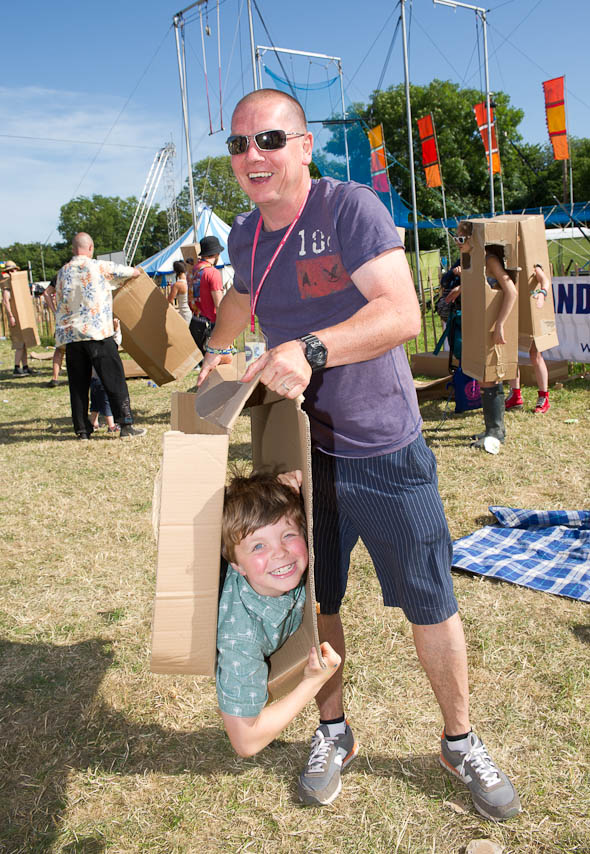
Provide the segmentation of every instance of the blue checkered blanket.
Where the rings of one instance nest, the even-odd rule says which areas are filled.
[[[488,509],[497,517],[500,526],[488,526],[454,542],[453,567],[492,577],[545,592],[590,602],[590,511],[575,511],[569,510],[543,511],[493,506]]]

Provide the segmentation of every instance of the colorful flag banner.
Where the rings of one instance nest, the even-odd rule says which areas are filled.
[[[436,138],[432,114],[417,120],[422,149],[422,162],[425,172],[427,187],[437,187],[442,186],[442,179]]]
[[[371,171],[372,185],[373,189],[379,192],[389,192],[389,180],[387,170],[387,160],[385,150],[382,123],[368,131],[368,135],[371,151]]]
[[[547,127],[553,150],[554,160],[569,160],[569,153],[566,126],[564,87],[564,76],[542,82],[545,97],[546,119]]]
[[[486,102],[482,102],[475,105],[473,109],[475,114],[476,120],[483,142],[489,168],[488,133],[488,118]],[[501,173],[500,155],[498,147],[496,134],[494,110],[491,107],[492,155],[492,168],[493,174]]]

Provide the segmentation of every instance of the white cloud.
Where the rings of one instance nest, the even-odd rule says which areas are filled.
[[[60,206],[75,196],[98,194],[126,197],[140,195],[155,153],[172,137],[177,147],[176,180],[177,192],[184,177],[180,175],[182,128],[178,95],[166,115],[157,109],[154,115],[121,98],[31,87],[12,89],[0,87],[0,114],[4,116],[0,132],[0,245],[7,246],[14,242],[55,241],[60,238],[56,229]],[[194,160],[209,153],[220,154],[220,138],[208,139],[205,123],[197,116],[191,118]],[[163,204],[161,190],[155,200]]]

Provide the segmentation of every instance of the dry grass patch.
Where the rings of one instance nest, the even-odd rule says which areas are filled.
[[[302,808],[297,802],[296,783],[317,717],[312,706],[255,760],[235,757],[217,715],[214,684],[210,679],[152,675],[148,668],[155,557],[151,525],[152,483],[160,463],[161,437],[169,422],[170,387],[152,389],[144,379],[129,382],[137,422],[148,427],[148,436],[128,443],[100,437],[79,444],[71,432],[67,385],[47,390],[48,365],[34,378],[11,380],[8,345],[0,343],[0,458],[4,475],[0,492],[2,551],[0,586],[0,851],[15,854],[243,852],[458,854],[472,838],[490,837],[514,854],[590,851],[590,613],[587,605],[460,573],[453,576],[468,639],[474,723],[495,756],[515,779],[523,800],[524,814],[504,826],[489,825],[476,815],[464,790],[441,772],[436,758],[441,716],[416,658],[409,628],[400,612],[383,608],[372,566],[362,545],[355,550],[344,614],[349,654],[346,675],[346,711],[361,745],[360,756],[345,775],[342,796],[325,809]],[[589,383],[580,380],[551,395],[552,410],[541,418],[526,412],[507,415],[509,438],[498,458],[470,450],[466,437],[481,429],[481,413],[443,419],[444,401],[424,404],[425,434],[438,459],[440,487],[454,538],[490,521],[488,504],[536,507],[587,507]],[[231,456],[247,463],[248,420],[243,417],[233,437]],[[534,404],[534,390],[524,389],[528,410]],[[195,382],[191,377],[173,387],[186,390]]]

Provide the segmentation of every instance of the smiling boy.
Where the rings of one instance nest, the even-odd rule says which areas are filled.
[[[287,695],[268,706],[268,659],[301,625],[305,600],[305,576],[308,564],[305,516],[298,491],[274,475],[257,474],[248,478],[236,477],[226,489],[222,527],[222,551],[229,564],[220,600],[217,639],[218,652],[216,677],[218,701],[225,728],[236,753],[245,757],[255,754],[277,737],[337,670],[341,659],[327,643],[320,646],[326,667],[321,667],[315,647],[311,649],[301,682]]]

